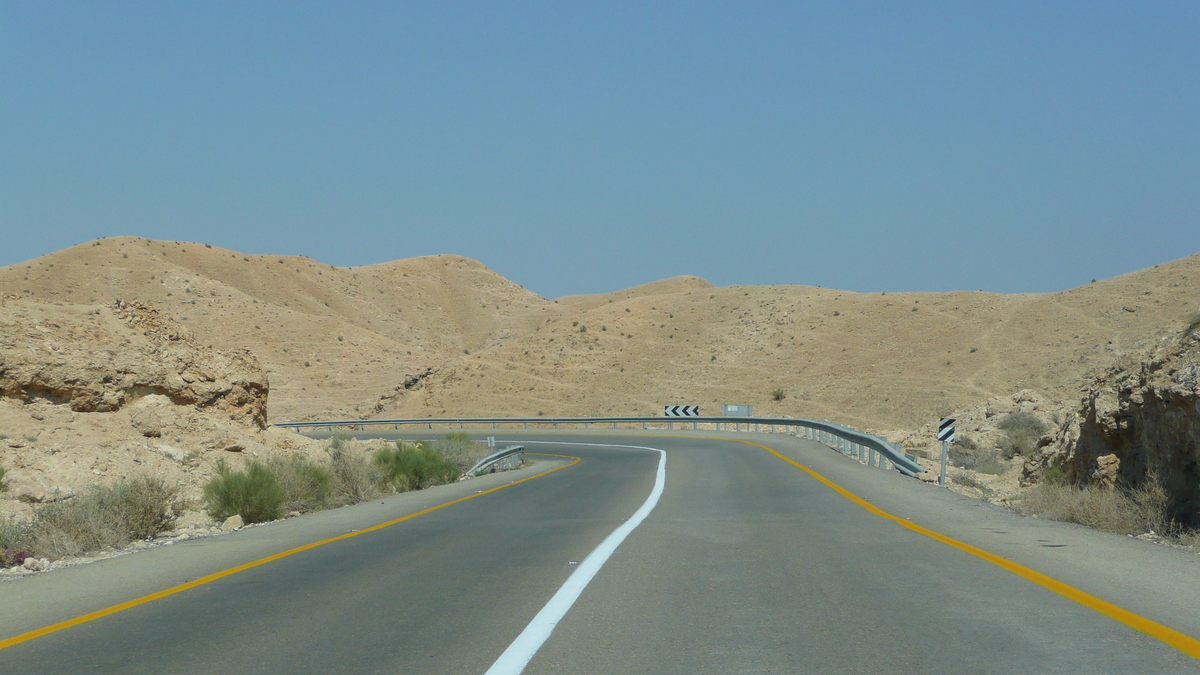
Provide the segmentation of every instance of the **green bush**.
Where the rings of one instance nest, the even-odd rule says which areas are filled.
[[[381,448],[374,454],[374,464],[379,470],[386,485],[399,492],[452,482],[462,473],[457,464],[443,457],[439,452],[420,443],[408,443],[398,440],[394,448]]]
[[[7,471],[0,465],[0,492],[7,491],[7,486],[4,480],[5,475]]]
[[[1005,459],[1032,454],[1036,450],[1038,440],[1049,428],[1044,422],[1030,412],[1020,411],[1008,415],[997,425],[1004,433],[999,444]]]
[[[334,495],[333,476],[330,470],[301,455],[285,457],[273,457],[266,462],[266,466],[275,477],[287,497],[282,507],[283,511],[311,512],[328,508],[333,500]]]
[[[772,400],[778,402],[784,400],[786,397],[786,393],[784,389],[780,388],[776,388],[771,392],[771,396]]]
[[[949,461],[956,466],[982,473],[997,475],[1003,474],[1007,467],[998,457],[994,450],[980,447],[970,436],[964,434],[958,436],[949,448]]]
[[[216,467],[217,474],[202,488],[207,513],[216,520],[222,521],[234,515],[240,515],[246,523],[263,522],[278,519],[288,496],[276,477],[266,465],[255,460],[249,461],[244,471],[232,470],[224,460],[220,460]]]
[[[35,556],[54,559],[106,548],[123,546],[135,540],[148,539],[173,529],[179,506],[176,501],[177,490],[158,478],[142,477],[94,487],[71,499],[42,506],[37,510],[31,523],[25,528],[24,541]]]

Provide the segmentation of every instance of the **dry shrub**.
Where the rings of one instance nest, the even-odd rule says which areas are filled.
[[[968,471],[957,471],[952,473],[950,477],[952,481],[958,484],[973,488],[982,490],[987,487],[984,483],[978,480],[973,474]]]
[[[1150,480],[1142,487],[1126,490],[1086,486],[1082,487],[1048,482],[1043,482],[1028,491],[1016,505],[1018,512],[1047,519],[1075,523],[1110,532],[1135,535],[1149,532],[1164,533],[1174,528],[1168,511],[1169,499],[1164,489],[1155,481]]]
[[[27,531],[11,518],[0,518],[0,567],[7,567],[22,563],[25,558],[29,557]]]
[[[141,477],[102,486],[96,486],[69,500],[49,504],[38,509],[21,536],[24,543],[35,557],[55,559],[106,548],[123,546],[135,540],[148,539],[173,529],[178,507],[176,500],[177,490],[158,478]]]
[[[982,473],[997,475],[1003,474],[1007,467],[999,458],[995,450],[981,447],[975,442],[973,438],[964,434],[960,436],[949,446],[949,461],[956,466]]]
[[[1036,449],[1039,438],[1048,430],[1048,426],[1040,419],[1031,413],[1023,411],[1019,411],[1006,416],[997,426],[1005,432],[999,444],[1005,459],[1032,454]]]
[[[379,493],[377,486],[382,482],[382,477],[363,454],[356,452],[348,446],[346,437],[336,436],[330,440],[326,450],[330,457],[329,469],[332,475],[334,499],[341,504],[353,504],[371,499]]]
[[[469,469],[489,454],[489,449],[485,443],[474,441],[465,433],[450,433],[433,443],[432,450],[453,463],[459,468],[460,473]]]
[[[333,476],[330,470],[301,455],[295,455],[287,457],[273,457],[264,462],[287,496],[280,510],[287,511],[311,512],[325,509],[332,505],[334,495]]]
[[[1186,530],[1179,532],[1175,537],[1180,544],[1194,548],[1200,548],[1200,530]]]

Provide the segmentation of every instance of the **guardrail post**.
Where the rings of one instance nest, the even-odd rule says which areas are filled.
[[[698,422],[694,421],[693,422],[693,430],[698,430]]]
[[[669,430],[673,430],[673,421],[668,421],[668,428]]]
[[[642,422],[643,426],[643,430],[646,430],[647,428],[647,423],[644,421]]]

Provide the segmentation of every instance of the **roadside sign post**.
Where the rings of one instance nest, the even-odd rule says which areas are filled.
[[[939,427],[937,435],[938,440],[942,441],[942,448],[941,467],[939,481],[939,486],[945,487],[946,483],[946,472],[948,457],[948,452],[949,444],[954,441],[955,425],[956,420],[953,418],[942,418],[939,423]]]

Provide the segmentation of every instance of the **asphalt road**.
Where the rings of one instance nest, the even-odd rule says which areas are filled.
[[[484,673],[528,625],[590,553],[637,511],[654,487],[658,451],[564,443],[652,446],[666,451],[665,488],[654,510],[616,549],[528,663],[526,673],[1198,673],[1200,662],[1154,638],[979,558],[879,517],[766,450],[733,440],[659,436],[512,433],[508,439],[543,441],[530,450],[580,457],[580,463],[488,494],[475,493],[566,464],[543,456],[534,467],[233,533],[0,584],[0,640],[320,539],[360,529],[464,496],[471,498],[388,527],[290,555],[167,597],[0,649],[0,673],[73,672],[150,673]],[[1065,525],[1025,519],[892,473],[864,467],[821,446],[791,438],[754,436],[888,512],[1021,564],[1191,636],[1200,635],[1200,556]]]

